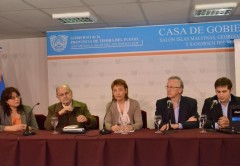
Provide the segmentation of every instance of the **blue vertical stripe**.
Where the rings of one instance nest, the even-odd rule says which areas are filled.
[[[2,75],[0,75],[0,95],[1,97],[2,92],[5,88],[5,85],[4,80]]]

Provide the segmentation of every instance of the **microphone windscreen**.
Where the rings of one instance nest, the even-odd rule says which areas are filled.
[[[217,100],[213,100],[211,105],[210,108],[210,109],[214,109],[213,108],[217,103],[218,105],[218,101]]]
[[[172,101],[171,100],[167,100],[167,107],[169,110],[172,103]]]

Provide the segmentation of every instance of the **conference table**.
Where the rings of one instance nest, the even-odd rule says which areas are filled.
[[[100,135],[98,130],[92,130],[88,131],[84,134],[52,134],[52,131],[46,131],[42,130],[36,131],[36,135],[30,136],[23,136],[21,132],[0,132],[0,166],[82,166],[240,166],[240,135],[228,134],[214,132],[200,133],[200,129],[188,129],[158,134],[152,129],[143,129],[125,135],[116,133],[105,135]]]

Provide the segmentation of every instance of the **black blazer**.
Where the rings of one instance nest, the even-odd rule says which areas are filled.
[[[179,115],[178,122],[175,123],[181,123],[184,129],[191,128],[198,128],[199,124],[198,120],[194,122],[187,122],[188,119],[193,116],[198,119],[199,116],[197,110],[197,101],[194,99],[189,97],[181,96],[180,104],[179,109]],[[167,97],[156,101],[156,110],[155,115],[161,115],[162,117],[162,122],[160,126],[164,126],[163,125],[168,123],[170,118],[172,122],[175,122],[173,107],[171,106],[168,110],[167,101],[171,99]],[[155,126],[156,128],[156,125]]]
[[[218,99],[216,95],[215,96],[205,99],[204,104],[202,110],[202,114],[206,114],[207,116],[207,122],[204,127],[209,128],[215,128],[215,122],[217,122],[219,118],[223,116],[223,112],[220,103],[218,103],[211,108],[213,101],[216,100],[218,101]],[[230,116],[230,110],[231,106],[236,105],[240,105],[240,97],[237,97],[233,95],[231,95],[231,100],[228,106],[228,119]]]

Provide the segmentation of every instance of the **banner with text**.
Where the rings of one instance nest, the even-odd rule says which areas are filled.
[[[174,25],[152,26],[141,27],[121,28],[98,29],[86,30],[63,31],[47,32],[47,44],[48,56],[60,55],[87,54],[112,53],[121,52],[132,52],[155,51],[178,50],[192,49],[221,48],[233,48],[233,39],[240,39],[240,21],[232,21],[230,22],[215,22],[209,23],[187,24]]]

